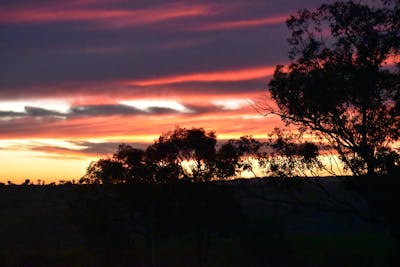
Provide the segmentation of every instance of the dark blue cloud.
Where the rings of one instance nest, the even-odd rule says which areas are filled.
[[[179,74],[242,68],[264,65],[275,65],[287,60],[287,51],[286,39],[288,33],[284,24],[262,25],[252,27],[233,29],[203,31],[195,30],[195,26],[216,22],[248,20],[293,13],[300,8],[317,6],[323,1],[259,1],[200,1],[204,5],[210,5],[214,8],[209,15],[192,16],[119,28],[107,28],[105,24],[95,20],[76,21],[72,20],[35,23],[2,23],[0,29],[0,97],[7,97],[45,94],[50,95],[63,95],[83,91],[82,87],[87,88],[89,94],[93,88],[80,86],[85,83],[101,83],[104,90],[110,90],[109,83],[126,79],[138,79]],[[93,3],[80,3],[76,1],[70,3],[75,9],[84,8],[131,10],[156,8],[162,5],[196,5],[198,1],[135,1],[116,1]],[[56,6],[69,6],[63,1],[36,1],[26,6],[26,9],[37,7]],[[25,1],[0,1],[0,7],[22,7]],[[121,91],[127,89],[120,86]]]

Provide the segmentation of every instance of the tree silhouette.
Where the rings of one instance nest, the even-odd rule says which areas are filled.
[[[253,172],[254,176],[256,176],[253,170],[253,165],[251,161],[252,158],[256,159],[260,162],[263,160],[265,155],[262,151],[263,143],[255,139],[250,136],[243,136],[238,139],[231,139],[229,140],[219,148],[217,165],[218,175],[221,179],[232,177],[244,171],[248,171]]]
[[[269,84],[271,95],[278,105],[279,110],[264,106],[268,113],[277,114],[288,124],[293,124],[312,131],[317,135],[324,138],[334,147],[345,164],[355,175],[387,173],[400,163],[399,154],[393,150],[393,143],[400,139],[400,67],[399,63],[400,47],[400,22],[399,1],[388,1],[371,5],[350,1],[323,5],[315,11],[302,10],[287,20],[287,25],[291,32],[291,37],[288,41],[291,48],[289,55],[291,62],[289,66],[277,66],[273,78]]]
[[[149,172],[147,164],[147,159],[145,151],[141,149],[134,148],[131,146],[124,144],[118,146],[118,150],[114,153],[113,158],[114,161],[118,162],[122,165],[125,170],[126,176],[126,182],[142,182],[148,180]]]
[[[80,179],[80,183],[100,184],[107,184],[118,183],[126,180],[126,170],[121,162],[110,159],[101,159],[97,161],[90,164],[85,175]]]
[[[111,158],[101,159],[90,164],[85,175],[80,179],[80,183],[102,184],[113,183],[141,183],[162,184],[180,181],[202,182],[233,177],[245,170],[252,170],[252,166],[247,159],[251,157],[261,159],[263,154],[259,152],[263,144],[251,137],[242,137],[238,140],[230,140],[224,144],[218,146],[215,132],[207,132],[202,128],[187,129],[183,128],[176,128],[176,130],[165,133],[144,151],[125,144],[121,144]]]
[[[268,142],[269,150],[271,150],[267,159],[263,162],[269,176],[278,177],[286,177],[313,176],[317,176],[318,171],[324,167],[318,156],[319,156],[319,149],[316,144],[306,141],[299,141],[300,137],[292,133],[287,133],[277,128],[275,128]]]
[[[125,144],[119,145],[118,150],[109,158],[99,160],[90,164],[85,175],[80,179],[80,183],[99,184],[132,183],[165,184],[175,183],[179,181],[202,182],[238,177],[245,171],[252,173],[256,177],[256,170],[265,170],[266,174],[276,176],[302,176],[306,170],[318,169],[321,165],[318,159],[318,147],[313,144],[307,142],[303,144],[295,143],[293,137],[285,137],[279,131],[275,132],[276,138],[271,138],[267,143],[257,140],[250,136],[243,136],[238,139],[233,139],[217,144],[215,132],[207,132],[202,128],[187,129],[183,128],[176,128],[175,130],[165,133],[144,151]]]
[[[159,175],[158,180],[162,177],[171,176],[180,179],[195,181],[207,181],[212,179],[215,175],[216,145],[216,137],[214,132],[207,132],[201,128],[194,128],[190,129],[180,128],[175,129],[160,136],[158,140],[153,145],[149,146],[146,152],[151,162],[155,163],[159,169],[156,175],[160,170],[165,171],[165,175]]]

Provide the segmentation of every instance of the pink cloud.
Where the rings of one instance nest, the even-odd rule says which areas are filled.
[[[31,23],[69,22],[74,21],[94,21],[101,22],[101,27],[112,28],[125,27],[158,22],[173,19],[206,15],[210,13],[209,6],[205,5],[188,5],[168,4],[153,8],[141,9],[108,9],[92,7],[83,7],[67,6],[61,5],[59,6],[23,8],[24,7],[5,8],[0,11],[0,23],[18,24]]]
[[[281,24],[285,22],[289,15],[282,15],[278,16],[268,17],[256,19],[242,20],[231,21],[213,22],[206,23],[198,26],[193,27],[192,29],[197,30],[203,31],[220,30],[228,30],[241,28],[254,27],[265,25]]]
[[[209,72],[193,73],[177,75],[165,76],[156,78],[152,78],[140,80],[127,81],[126,84],[130,85],[141,86],[146,86],[161,85],[178,83],[189,82],[221,82],[244,81],[249,80],[258,79],[270,76],[274,73],[275,66],[261,66],[263,67],[248,68],[244,69],[228,70]]]

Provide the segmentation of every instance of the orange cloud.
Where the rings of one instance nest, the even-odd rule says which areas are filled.
[[[262,67],[250,68],[246,69],[230,70],[212,72],[194,73],[185,74],[179,75],[167,76],[156,78],[152,78],[140,80],[127,81],[126,83],[129,85],[142,86],[148,86],[170,84],[176,83],[191,82],[223,82],[242,81],[249,80],[258,79],[270,76],[274,73],[275,66],[264,66]]]
[[[31,138],[49,138],[65,140],[96,138],[108,139],[112,138],[123,139],[127,139],[133,142],[146,142],[151,141],[163,132],[173,129],[177,126],[186,127],[202,127],[214,130],[219,134],[229,134],[237,137],[243,134],[266,132],[276,126],[276,120],[271,124],[271,120],[265,119],[250,107],[245,110],[228,110],[194,115],[186,114],[173,114],[126,116],[122,116],[118,115],[110,116],[86,117],[52,121],[47,122],[38,120],[25,118],[13,121],[13,125],[12,129],[6,130],[0,132],[0,139]]]
[[[61,179],[76,179],[82,176],[90,161],[106,155],[93,153],[67,146],[63,143],[67,141],[91,140],[105,142],[128,142],[151,143],[164,132],[172,130],[177,126],[189,128],[194,127],[203,127],[208,131],[215,131],[219,139],[237,138],[243,135],[252,135],[258,138],[266,138],[268,133],[275,127],[283,125],[279,118],[275,117],[264,118],[250,107],[238,110],[218,110],[208,113],[193,115],[188,114],[131,116],[104,116],[71,118],[66,120],[46,121],[25,118],[14,122],[11,130],[1,126],[0,139],[3,147],[0,151],[0,157],[7,167],[0,170],[0,181],[7,179],[19,181],[27,177],[44,179],[48,182]],[[10,139],[26,140],[27,145],[17,148],[9,147],[14,143]],[[220,99],[212,95],[208,96],[205,95],[195,100],[200,102],[212,99]],[[62,141],[58,142],[38,142],[43,138]],[[37,141],[29,145],[32,140]],[[18,166],[25,166],[21,170]],[[51,145],[42,145],[47,143]]]
[[[269,131],[280,122],[277,117],[273,120],[264,118],[254,112],[233,111],[229,112],[206,114],[199,116],[160,116],[126,117],[120,116],[92,118],[81,118],[70,121],[61,121],[46,125],[40,125],[31,129],[10,133],[8,136],[1,134],[0,139],[3,139],[3,144],[7,144],[7,138],[20,138],[24,139],[43,138],[50,138],[58,140],[100,140],[116,142],[130,142],[151,143],[164,132],[172,130],[177,126],[189,128],[194,127],[203,127],[208,131],[215,131],[219,139],[228,139],[250,134],[258,138],[266,138]],[[61,179],[76,179],[82,176],[90,161],[107,155],[88,154],[84,151],[46,146],[35,149],[17,150],[0,149],[0,157],[5,167],[0,170],[0,181],[10,179],[16,182],[25,178],[44,179],[48,182]]]

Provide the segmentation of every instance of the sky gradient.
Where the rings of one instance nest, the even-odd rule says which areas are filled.
[[[113,152],[119,143],[124,142],[142,147],[156,139],[160,134],[176,127],[200,127],[215,131],[220,139],[232,138],[251,134],[256,137],[264,137],[276,126],[282,126],[278,118],[265,118],[256,112],[252,104],[267,94],[267,85],[276,65],[288,63],[287,29],[284,20],[301,8],[314,8],[327,1],[301,0],[268,1],[262,0],[242,1],[147,1],[97,0],[43,1],[0,1],[0,182],[43,179],[49,182],[64,179],[79,179],[90,162]]]

